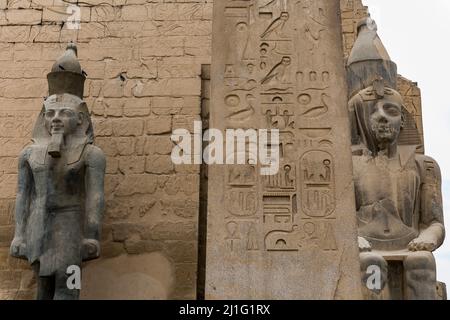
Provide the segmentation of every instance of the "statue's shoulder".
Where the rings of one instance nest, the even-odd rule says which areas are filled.
[[[422,166],[427,165],[432,165],[438,168],[439,168],[438,162],[433,158],[429,156],[420,154],[416,154],[415,158],[418,165]]]
[[[91,144],[87,144],[85,148],[85,160],[87,165],[91,167],[105,167],[106,165],[106,157],[104,153],[100,148],[96,146]]]
[[[369,163],[373,163],[373,157],[369,154],[367,152],[363,152],[363,150],[361,150],[357,152],[353,152],[352,156],[353,166],[354,164],[354,169],[358,169],[365,170],[365,169]]]
[[[422,178],[432,178],[439,181],[441,180],[441,171],[438,163],[436,160],[429,156],[418,154],[415,157],[416,163],[419,169]]]
[[[359,154],[357,155],[353,154],[352,156],[353,164],[356,166],[360,166],[360,165],[365,163],[367,161],[367,157],[363,155],[359,155]]]
[[[35,144],[29,144],[22,150],[19,156],[19,159],[22,160],[28,160],[32,158],[33,154],[40,153],[41,153],[44,148],[43,146]]]
[[[33,148],[32,150],[32,145],[28,145],[24,147],[20,153],[19,158],[29,157],[32,152]]]

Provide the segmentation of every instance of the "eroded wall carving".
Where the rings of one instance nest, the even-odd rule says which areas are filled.
[[[210,166],[208,180],[208,239],[206,267],[206,299],[309,299],[360,298],[359,279],[342,274],[352,269],[359,275],[355,244],[356,224],[354,215],[352,179],[349,123],[345,90],[345,74],[340,30],[339,1],[321,0],[286,1],[226,1],[215,4],[214,14],[215,24],[213,43],[214,54],[211,77],[212,95],[211,126],[223,130],[238,128],[247,129],[279,129],[279,170],[275,175],[261,175],[261,164]],[[226,33],[228,38],[220,37]]]

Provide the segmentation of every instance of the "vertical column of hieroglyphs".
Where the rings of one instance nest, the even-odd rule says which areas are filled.
[[[206,278],[206,298],[227,298],[276,299],[309,298],[332,299],[359,297],[358,268],[354,198],[352,184],[351,157],[341,30],[338,0],[227,0],[214,3],[211,118],[211,127],[226,129],[278,129],[280,133],[280,162],[278,174],[270,176],[261,176],[260,165],[247,164],[243,165],[211,166],[209,177],[209,204]]]

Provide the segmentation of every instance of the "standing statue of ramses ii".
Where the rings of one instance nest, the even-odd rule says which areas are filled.
[[[37,120],[32,136],[33,143],[23,150],[19,159],[18,190],[16,204],[16,222],[15,235],[10,250],[12,256],[28,260],[35,272],[38,280],[38,299],[79,299],[79,289],[69,289],[67,283],[69,275],[67,271],[70,266],[81,266],[82,261],[98,258],[100,254],[100,234],[104,203],[105,156],[99,148],[93,145],[94,134],[89,112],[83,97],[84,84],[86,76],[77,59],[77,47],[71,43],[64,54],[56,61],[48,75],[49,97],[45,99],[42,110]]]

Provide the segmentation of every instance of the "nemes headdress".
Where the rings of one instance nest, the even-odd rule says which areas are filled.
[[[397,100],[403,105],[403,101],[401,96],[397,91],[397,65],[391,59],[387,51],[377,33],[377,26],[374,20],[367,18],[358,23],[357,32],[357,39],[352,50],[347,63],[347,77],[350,115],[352,124],[352,142],[354,146],[364,142],[370,150],[374,150],[374,145],[367,128],[365,128],[369,110],[365,110],[365,103],[378,100],[388,95]],[[420,135],[413,117],[404,106],[402,106],[405,123],[399,137],[399,145],[418,145],[422,144]]]
[[[49,97],[44,101],[44,105],[35,125],[32,136],[35,143],[44,143],[51,138],[45,127],[45,122],[44,118],[45,106],[55,103],[77,105],[77,111],[82,112],[85,118],[81,127],[82,133],[86,135],[88,143],[93,143],[94,136],[92,123],[89,115],[89,111],[83,99],[86,74],[82,69],[77,56],[78,51],[76,45],[72,42],[67,45],[66,50],[63,55],[58,58],[53,65],[51,71],[47,76],[49,92]]]

